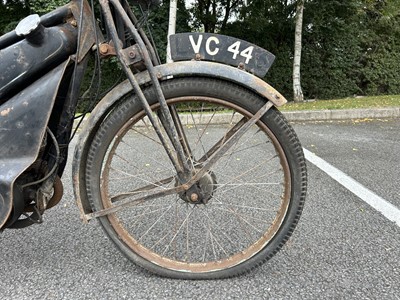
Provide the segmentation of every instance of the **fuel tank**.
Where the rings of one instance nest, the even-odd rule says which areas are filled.
[[[19,91],[32,83],[66,60],[68,57],[76,52],[78,32],[77,28],[67,22],[58,26],[47,28],[39,23],[36,27],[34,33],[21,31],[20,35],[26,35],[24,39],[0,50],[0,105],[4,103]]]

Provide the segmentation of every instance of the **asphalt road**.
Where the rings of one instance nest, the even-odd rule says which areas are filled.
[[[309,192],[305,208],[299,224],[290,241],[274,258],[248,275],[226,280],[204,281],[183,281],[160,278],[141,270],[124,258],[106,237],[96,222],[85,225],[80,222],[72,194],[69,166],[63,179],[65,190],[64,198],[58,206],[46,213],[44,224],[17,231],[7,230],[0,234],[0,299],[260,299],[322,299],[326,298],[345,299],[400,299],[400,227],[386,218],[355,195],[339,184],[323,171],[309,163]],[[305,148],[314,153],[400,209],[399,179],[400,175],[400,120],[355,121],[304,123],[295,123],[294,126]]]

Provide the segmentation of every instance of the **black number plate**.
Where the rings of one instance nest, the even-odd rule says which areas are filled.
[[[276,57],[271,53],[257,46],[242,40],[223,35],[204,33],[181,33],[170,36],[171,54],[173,60],[176,61],[193,60],[191,59],[199,60],[214,61],[245,69],[245,70],[254,74],[259,77],[264,77]]]

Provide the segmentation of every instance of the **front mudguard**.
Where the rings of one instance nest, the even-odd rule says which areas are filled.
[[[86,223],[89,219],[87,215],[92,212],[86,192],[85,177],[85,167],[89,146],[98,128],[108,114],[121,98],[130,93],[133,93],[133,89],[129,81],[126,80],[117,86],[106,95],[99,103],[92,112],[79,136],[74,155],[72,170],[74,193],[80,211],[81,219]],[[277,91],[264,81],[246,72],[236,68],[221,64],[212,62],[185,61],[157,66],[155,67],[157,75],[160,81],[168,80],[172,77],[197,76],[222,79],[242,86],[258,94],[278,107],[286,103],[286,99]],[[151,83],[150,74],[146,71],[135,75],[138,84],[143,85]]]

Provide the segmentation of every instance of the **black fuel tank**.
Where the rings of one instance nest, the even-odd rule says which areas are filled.
[[[78,32],[77,28],[67,23],[61,25],[48,28],[42,28],[41,38],[38,43],[26,38],[6,48],[0,50],[0,104],[4,103],[13,95],[23,87],[25,87],[48,72],[50,70],[65,61],[68,57],[76,52]]]

